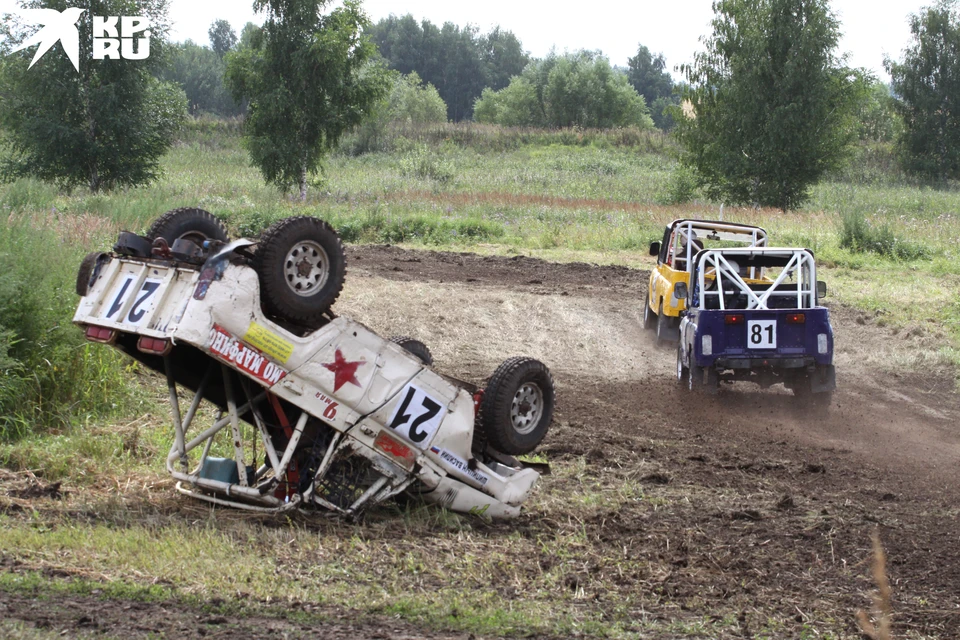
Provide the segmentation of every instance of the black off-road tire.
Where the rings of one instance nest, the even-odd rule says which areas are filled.
[[[677,354],[677,362],[676,364],[677,368],[676,373],[678,385],[682,386],[687,383],[687,379],[689,376],[689,368],[683,363],[682,350],[682,345],[678,345]]]
[[[276,222],[263,233],[255,255],[254,264],[259,277],[262,302],[267,312],[289,322],[308,328],[316,328],[328,321],[324,316],[330,309],[342,291],[346,270],[346,258],[340,238],[331,226],[320,219],[307,216],[296,216]]]
[[[188,240],[200,246],[207,240],[217,240],[225,243],[229,240],[226,228],[222,222],[211,213],[205,210],[197,208],[179,208],[167,212],[153,222],[145,237],[152,241],[157,238],[163,238],[170,247],[178,239]]]
[[[100,252],[93,252],[88,254],[82,261],[78,271],[76,283],[76,291],[79,296],[85,297],[94,281],[100,263],[108,258],[107,254]]]
[[[422,341],[406,336],[392,336],[389,340],[401,347],[421,361],[424,365],[433,365],[433,360],[432,355],[428,347]]]
[[[703,386],[703,392],[709,395],[717,395],[719,392],[719,373],[716,367],[710,367],[706,369],[705,376],[705,380]]]
[[[796,408],[802,412],[808,412],[813,415],[818,416],[823,416],[829,413],[830,407],[832,403],[834,391],[830,391],[815,393],[811,391],[809,380],[804,379],[792,387],[792,391],[795,399]]]
[[[677,342],[679,338],[679,330],[671,318],[665,315],[663,307],[663,301],[659,305],[659,310],[656,321],[656,336],[658,344],[671,343]]]
[[[816,414],[822,416],[828,414],[833,400],[834,391],[828,391],[826,392],[814,393],[811,397],[813,409]]]
[[[657,322],[657,318],[652,311],[649,301],[649,294],[645,296],[644,304],[643,319],[642,321],[644,330],[653,330],[656,326]]]
[[[702,393],[704,385],[703,378],[704,371],[701,367],[695,366],[690,366],[688,369],[687,384],[688,390],[693,393]]]
[[[489,380],[485,390],[476,425],[489,445],[496,450],[509,455],[518,455],[532,452],[544,438],[551,424],[555,400],[554,382],[548,368],[541,361],[526,357],[515,357],[507,360],[500,365]]]

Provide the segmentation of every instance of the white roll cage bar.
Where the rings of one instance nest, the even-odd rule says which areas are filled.
[[[674,227],[672,235],[672,244],[671,251],[674,257],[674,268],[679,260],[684,262],[684,268],[679,270],[689,271],[692,264],[691,260],[697,252],[693,248],[693,243],[688,241],[681,247],[681,239],[695,238],[695,232],[701,232],[703,238],[714,240],[721,240],[741,242],[749,242],[748,247],[765,247],[767,239],[766,231],[761,228],[718,222],[710,222],[687,220]]]
[[[773,297],[795,297],[797,309],[813,308],[817,306],[816,270],[814,256],[809,250],[797,248],[745,248],[741,249],[722,249],[702,251],[696,255],[695,276],[699,295],[698,306],[702,309],[708,308],[708,298],[718,298],[718,306],[710,307],[725,310],[725,296],[741,293],[746,295],[747,305],[744,309],[770,309],[769,303]],[[750,257],[763,256],[765,266],[783,267],[781,273],[764,290],[758,291],[744,280],[740,272],[742,265],[734,266],[737,256]],[[792,273],[797,273],[796,286],[780,287]],[[713,269],[712,275],[717,285],[708,290],[707,270]],[[771,265],[771,259],[776,263]]]

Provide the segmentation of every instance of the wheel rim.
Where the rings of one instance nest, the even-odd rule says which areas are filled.
[[[287,253],[284,263],[284,278],[291,291],[300,297],[306,297],[316,294],[326,283],[330,275],[329,259],[326,252],[318,243],[311,241],[303,241],[298,243]]]
[[[208,240],[208,236],[202,232],[196,231],[191,231],[183,234],[176,239],[179,240],[185,240],[190,241],[199,246],[202,247],[204,242]]]
[[[649,320],[650,310],[649,300],[647,297],[645,304],[643,316],[643,320],[644,324],[648,324]]]
[[[694,377],[696,368],[692,366],[688,368],[688,388],[691,392],[695,390],[695,381]]]
[[[682,358],[680,350],[678,348],[677,358],[676,373],[678,382],[683,382],[683,371]]]
[[[539,386],[533,383],[525,383],[518,389],[511,403],[511,420],[513,428],[517,433],[525,435],[535,430],[540,421],[544,411],[543,393]]]

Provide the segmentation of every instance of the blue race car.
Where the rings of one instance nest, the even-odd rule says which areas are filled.
[[[690,287],[677,285],[677,296],[686,299],[687,310],[681,322],[677,362],[677,379],[691,390],[716,394],[720,382],[751,381],[765,388],[781,382],[797,396],[809,400],[812,406],[829,407],[836,384],[833,356],[833,333],[827,309],[818,303],[827,291],[825,283],[817,281],[814,256],[809,250],[796,248],[738,248],[700,251],[694,258]]]

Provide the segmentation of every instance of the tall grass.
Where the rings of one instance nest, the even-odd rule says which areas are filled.
[[[73,289],[76,269],[98,226],[91,220],[68,218],[51,213],[45,216],[10,215],[0,223],[0,385],[0,441],[16,440],[32,433],[104,417],[126,407],[131,392],[123,374],[124,365],[118,354],[86,343],[79,329],[70,323],[78,299]]]
[[[445,143],[482,152],[499,152],[515,150],[527,146],[543,146],[556,145],[572,147],[619,148],[629,148],[645,153],[673,153],[677,147],[672,137],[658,130],[643,130],[632,127],[606,130],[573,128],[557,129],[546,129],[527,127],[505,127],[464,122],[455,123],[420,125],[395,124],[389,127],[384,136],[377,136],[375,140],[368,140],[359,132],[346,135],[340,147],[340,153],[351,155],[373,152],[392,152],[399,146],[412,142],[434,146]]]

